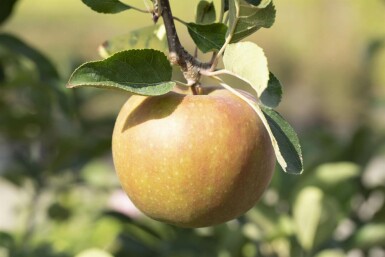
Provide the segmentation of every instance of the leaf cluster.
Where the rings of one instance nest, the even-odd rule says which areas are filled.
[[[198,73],[211,77],[223,85],[224,81],[219,76],[226,74],[240,79],[249,84],[252,91],[257,101],[249,101],[264,123],[268,131],[279,162],[284,171],[295,174],[301,173],[303,169],[302,153],[297,135],[288,123],[277,112],[271,110],[279,105],[282,95],[282,88],[278,79],[269,71],[266,57],[262,49],[254,43],[240,41],[262,28],[268,28],[272,26],[275,20],[276,10],[271,0],[256,1],[250,0],[241,0],[223,1],[219,8],[213,2],[202,0],[197,5],[195,22],[186,22],[174,16],[175,20],[185,25],[197,49],[204,53],[213,53],[211,69],[203,69],[197,66]],[[164,94],[170,91],[175,87],[176,83],[184,85],[172,79],[173,70],[166,57],[167,52],[164,48],[166,40],[174,42],[177,35],[172,35],[173,31],[167,31],[162,24],[133,31],[127,36],[115,38],[105,42],[100,48],[100,52],[105,59],[100,61],[85,63],[75,70],[68,83],[68,87],[99,87],[119,89],[132,93],[151,96]],[[139,8],[124,4],[118,0],[100,1],[81,0],[93,10],[102,13],[115,13]],[[148,12],[155,16],[162,1],[151,1],[153,9],[148,8]],[[216,69],[219,58],[223,58],[224,69]],[[200,83],[198,79],[193,85]],[[176,58],[184,58],[183,55]]]

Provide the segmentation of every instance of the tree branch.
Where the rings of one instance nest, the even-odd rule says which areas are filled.
[[[185,50],[181,44],[175,27],[174,18],[171,9],[170,5],[169,0],[159,0],[159,5],[160,3],[162,13],[161,15],[163,19],[166,31],[167,38],[169,50],[169,57],[171,64],[180,66],[185,78],[189,86],[195,86],[199,81],[201,73],[200,74],[201,70],[206,70],[210,69],[211,65],[210,63],[205,63],[201,62]]]

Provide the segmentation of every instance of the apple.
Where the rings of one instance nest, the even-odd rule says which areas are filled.
[[[132,201],[140,210],[151,218],[181,227],[202,227],[216,225],[238,217],[254,206],[261,196],[271,180],[275,164],[275,157],[268,133],[258,116],[248,104],[232,93],[223,89],[206,89],[203,95],[183,94],[172,92],[165,95],[149,97],[135,95],[129,98],[122,108],[117,118],[113,134],[112,145],[113,158],[118,177],[124,190]]]

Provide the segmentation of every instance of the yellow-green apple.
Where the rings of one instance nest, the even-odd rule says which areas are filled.
[[[122,186],[132,201],[140,210],[151,218],[181,227],[204,227],[226,222],[239,216],[254,206],[271,180],[275,164],[274,154],[268,133],[258,116],[248,104],[227,90],[219,89],[212,89],[202,95],[189,95],[172,92],[162,96],[147,97],[143,96],[132,96],[123,106],[118,116],[113,133],[112,147],[114,164]]]

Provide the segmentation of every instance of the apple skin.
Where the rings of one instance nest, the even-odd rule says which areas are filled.
[[[211,89],[203,95],[185,95],[172,92],[162,96],[149,97],[141,96],[131,96],[123,106],[118,116],[113,133],[112,148],[114,164],[122,187],[134,204],[144,213],[151,218],[181,227],[195,228],[216,225],[238,217],[254,206],[270,182],[275,166],[275,157],[269,136],[259,117],[248,104],[227,90],[219,89]]]

